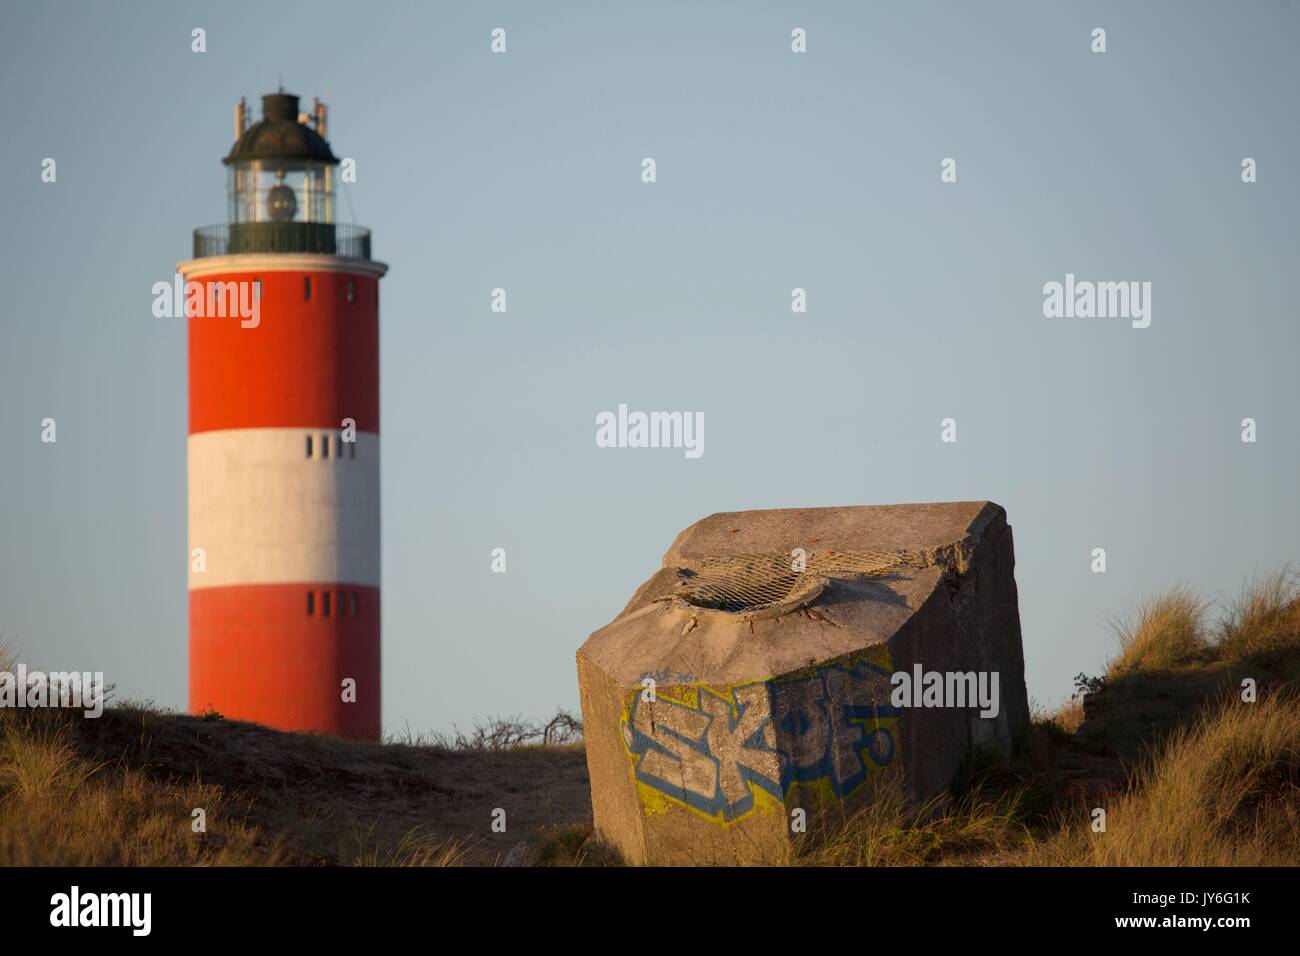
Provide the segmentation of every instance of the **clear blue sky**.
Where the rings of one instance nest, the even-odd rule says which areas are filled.
[[[0,38],[0,165],[4,228],[0,233],[0,632],[37,665],[104,671],[121,695],[179,707],[186,701],[186,360],[183,322],[151,317],[151,287],[188,256],[192,228],[222,220],[233,103],[276,89],[328,99],[334,152],[359,162],[341,217],[374,229],[374,255],[392,266],[382,291],[384,721],[388,729],[438,730],[493,714],[541,715],[577,703],[574,650],[613,617],[684,525],[717,510],[988,498],[1005,505],[1014,528],[1030,695],[1046,705],[1066,698],[1075,672],[1096,673],[1114,648],[1107,618],[1180,581],[1229,596],[1253,573],[1299,556],[1297,319],[1300,4],[1260,3],[442,3],[7,3]],[[618,406],[704,412],[706,454],[597,449],[594,415]],[[1043,318],[1041,286],[1065,277],[1152,282],[1152,324]],[[489,53],[489,30],[507,28],[509,53]],[[490,289],[508,289],[508,314],[489,312]],[[958,159],[958,183],[939,183],[942,158]],[[1091,548],[1107,548],[1109,572],[1090,573]],[[958,443],[940,444],[939,421],[957,419]],[[808,289],[808,314],[789,311],[793,287]],[[58,444],[40,443],[42,418],[57,418]],[[508,549],[508,573],[490,573],[492,548]],[[1094,26],[1108,30],[1106,55],[1088,51]],[[1241,443],[1240,420],[1257,418],[1259,442]],[[808,30],[808,53],[789,52],[794,26]],[[641,158],[657,159],[658,183],[640,182]],[[189,52],[193,27],[206,28],[208,53]],[[1258,160],[1258,183],[1240,182],[1244,156]],[[45,156],[57,159],[58,183],[39,181]]]

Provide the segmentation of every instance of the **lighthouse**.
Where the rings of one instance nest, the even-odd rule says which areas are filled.
[[[187,295],[188,369],[189,710],[256,722],[275,728],[375,740],[381,735],[380,633],[379,282],[388,267],[370,258],[370,231],[335,221],[339,163],[326,139],[326,105],[302,112],[297,96],[282,91],[262,97],[262,119],[250,125],[242,99],[235,112],[235,143],[223,160],[227,173],[227,222],[194,232],[193,258],[177,266]]]

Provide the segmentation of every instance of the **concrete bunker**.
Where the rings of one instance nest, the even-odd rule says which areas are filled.
[[[643,584],[614,621],[592,634],[576,654],[596,829],[631,862],[649,864],[777,862],[801,836],[790,828],[795,808],[814,820],[853,809],[884,779],[896,780],[912,804],[944,791],[974,745],[1009,746],[1028,721],[1011,531],[1002,507],[988,502],[755,511],[714,514],[683,531],[664,557],[661,569]],[[969,698],[992,686],[996,708]]]

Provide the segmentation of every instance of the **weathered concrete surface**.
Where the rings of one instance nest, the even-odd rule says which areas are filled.
[[[811,832],[830,809],[848,810],[882,779],[898,780],[915,803],[945,789],[973,744],[1007,745],[1029,724],[1011,536],[1004,509],[990,502],[952,503],[716,513],[684,530],[663,558],[663,567],[647,581],[613,622],[591,635],[576,654],[595,826],[630,862],[651,864],[773,862],[801,837],[790,832],[791,810],[805,808]],[[835,553],[900,552],[906,563],[878,574],[824,572],[800,581],[787,602],[752,611],[701,607],[681,595],[711,562],[739,555],[789,555],[797,547],[814,556]],[[997,717],[980,717],[978,707],[895,707],[890,676],[918,666],[926,672],[998,673]],[[654,679],[653,700],[642,681]]]

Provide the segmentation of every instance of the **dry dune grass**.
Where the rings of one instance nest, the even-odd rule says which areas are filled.
[[[1288,567],[1262,575],[1245,586],[1237,598],[1227,603],[1217,621],[1208,620],[1212,603],[1188,587],[1178,587],[1144,605],[1134,620],[1117,622],[1115,627],[1121,651],[1107,669],[1108,680],[1137,672],[1187,667],[1199,664],[1250,662],[1273,664],[1300,657],[1300,577]]]
[[[1081,700],[1073,698],[1054,713],[1045,717],[1045,720],[1052,722],[1066,735],[1074,734],[1082,724],[1085,718]]]
[[[217,718],[193,717],[127,704],[111,706],[97,720],[58,710],[0,710],[0,865],[289,865],[422,866],[490,865],[510,859],[529,861],[517,847],[547,826],[590,823],[585,758],[580,745],[525,745],[494,750],[453,750],[438,745],[372,744],[281,732]],[[509,812],[507,833],[492,832],[492,811],[500,806]],[[192,811],[203,808],[207,832],[194,833]]]
[[[1045,865],[1145,866],[1293,866],[1300,862],[1300,702],[1294,695],[1280,694],[1257,704],[1226,703],[1191,727],[1181,729],[1133,776],[1129,792],[1107,811],[1105,832],[1094,832],[1089,820],[1077,820],[1028,846],[1024,862]]]
[[[1209,604],[1192,589],[1179,587],[1147,603],[1134,619],[1117,621],[1114,625],[1121,651],[1110,664],[1106,675],[1110,678],[1144,669],[1181,667],[1207,659],[1210,649],[1203,632],[1203,619]]]
[[[1300,575],[1287,568],[1263,576],[1253,584],[1246,587],[1240,597],[1228,607],[1226,612],[1217,624],[1215,646],[1221,658],[1236,660],[1262,659],[1275,665],[1287,657],[1293,666],[1300,655]]]
[[[221,787],[196,783],[162,783],[120,762],[98,760],[83,753],[77,746],[76,719],[61,711],[24,711],[0,709],[0,865],[175,865],[279,863],[283,852],[242,820],[240,806]],[[207,834],[193,833],[191,812],[196,807],[207,811]],[[0,646],[0,671],[12,671],[17,665],[13,649]]]
[[[1025,838],[1021,792],[995,793],[976,789],[954,799],[933,799],[916,811],[908,808],[901,782],[897,777],[881,784],[860,808],[834,826],[825,837],[800,848],[785,861],[786,865],[837,866],[916,866],[936,864],[970,864],[1003,859],[1012,855]]]
[[[373,829],[365,834],[358,834],[359,848],[353,859],[355,865],[373,867],[448,867],[468,865],[474,860],[464,841],[456,839],[443,839],[429,832],[424,827],[418,826],[402,834],[394,845],[386,845],[375,837]]]
[[[93,761],[81,755],[70,741],[70,725],[43,715],[0,713],[0,865],[172,865],[279,863],[281,853],[243,820],[242,809],[219,786],[199,784],[162,784],[133,769]],[[205,809],[207,833],[193,833],[191,812],[195,808]]]
[[[1211,623],[1211,603],[1182,586],[1146,604],[1133,619],[1116,625],[1120,651],[1106,671],[1105,714],[1089,722],[1080,701],[1073,700],[1055,714],[1040,716],[1018,754],[982,785],[910,813],[896,791],[887,793],[843,822],[827,840],[799,855],[793,862],[827,865],[908,865],[931,864],[1112,866],[1293,866],[1300,862],[1300,689],[1294,681],[1300,661],[1300,581],[1287,568],[1258,578]],[[1102,773],[1109,766],[1125,782],[1117,788],[1062,790],[1062,767]],[[1258,682],[1258,703],[1244,702],[1240,682],[1247,676]],[[1106,810],[1106,832],[1093,832],[1091,810]],[[1126,774],[1120,758],[1138,751]]]
[[[1211,623],[1209,603],[1182,587],[1149,603],[1128,623],[1119,625],[1120,650],[1087,714],[1077,701],[1055,714],[1036,717],[1031,732],[1010,759],[977,752],[952,794],[910,810],[897,780],[886,781],[860,809],[825,826],[784,862],[795,866],[981,865],[1296,865],[1300,854],[1300,580],[1286,570],[1255,581]],[[376,745],[279,732],[221,719],[161,713],[153,708],[117,704],[95,721],[64,711],[0,711],[0,865],[277,865],[444,866],[497,864],[598,865],[618,863],[612,852],[592,839],[588,784],[582,744],[503,746],[402,741]],[[489,816],[497,806],[509,809],[509,834],[492,833]],[[1258,681],[1259,703],[1244,703],[1239,688],[1245,676]],[[206,834],[192,831],[192,809],[206,810]],[[1106,831],[1093,832],[1089,812],[1106,809]]]
[[[1097,804],[1106,811],[1105,832],[1093,832],[1092,802],[1077,802],[1038,822],[1028,811],[1033,783],[1022,775],[1011,789],[977,789],[952,799],[936,799],[917,811],[909,811],[898,787],[884,787],[873,800],[834,829],[827,839],[791,857],[790,864],[832,866],[996,865],[1061,866],[1293,866],[1300,862],[1300,699],[1284,693],[1257,704],[1227,703],[1152,750],[1149,761],[1132,774],[1127,792]]]

